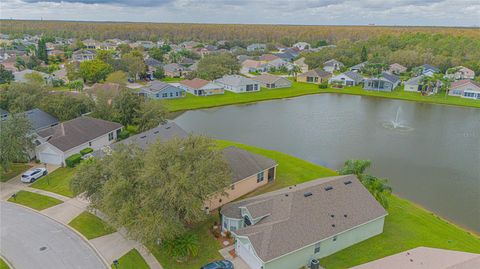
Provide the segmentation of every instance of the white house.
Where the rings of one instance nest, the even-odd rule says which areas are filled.
[[[191,94],[198,96],[205,96],[219,94],[224,94],[224,90],[222,86],[216,83],[198,78],[195,78],[191,80],[185,80],[181,81],[179,86],[182,90],[183,89]]]
[[[52,127],[37,132],[37,138],[35,142],[37,145],[35,149],[37,159],[43,163],[59,165],[65,165],[65,159],[74,154],[79,153],[82,149],[91,148],[94,150],[98,150],[105,146],[112,144],[116,139],[118,134],[123,127],[121,124],[94,118],[82,116],[69,121],[64,122]]]
[[[449,95],[454,96],[459,96],[463,98],[476,99],[480,101],[480,83],[472,80],[460,80],[452,83],[450,87],[449,94]]]
[[[251,269],[284,269],[301,268],[310,265],[312,259],[320,259],[379,234],[383,232],[384,220],[387,215],[386,211],[354,175],[348,175],[318,179],[231,203],[223,206],[220,211],[222,218],[222,231],[231,231],[235,238],[235,253],[246,262]]]
[[[346,86],[355,86],[363,82],[364,79],[365,78],[358,73],[353,71],[348,71],[332,77],[328,80],[329,84],[340,84]]]
[[[222,85],[224,89],[235,93],[253,92],[258,91],[260,90],[260,86],[258,82],[248,78],[238,75],[226,75],[221,78],[214,81],[216,83]]]
[[[335,60],[336,59],[332,59],[327,61],[323,64],[323,69],[328,72],[332,73],[335,71],[337,71],[344,67],[344,64],[339,61]]]
[[[298,42],[294,44],[291,46],[300,50],[304,50],[312,48],[311,47],[311,45],[309,43],[305,42]]]
[[[468,68],[461,66],[460,66],[447,70],[445,77],[449,78],[450,79],[457,80],[470,79],[474,79],[475,75],[475,72],[472,70]]]

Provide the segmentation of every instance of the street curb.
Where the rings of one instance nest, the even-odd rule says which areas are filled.
[[[0,255],[0,259],[5,262],[10,269],[15,269],[11,263],[3,256]]]
[[[68,225],[66,225],[39,211],[23,205],[6,200],[5,202],[11,203],[22,207],[46,217],[63,226],[74,232],[76,234],[85,242],[86,242],[89,247],[94,250],[95,253],[105,265],[105,268],[109,269],[111,268],[109,264],[96,247],[83,235],[78,231]]]

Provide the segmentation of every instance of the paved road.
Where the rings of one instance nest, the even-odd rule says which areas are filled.
[[[38,213],[11,203],[4,202],[0,202],[0,253],[17,269],[56,269],[75,268],[82,269],[86,268],[91,269],[106,269],[105,265],[90,246],[75,233],[64,226]]]

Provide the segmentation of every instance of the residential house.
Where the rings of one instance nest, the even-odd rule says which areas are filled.
[[[250,45],[246,48],[248,52],[261,51],[265,51],[266,49],[266,45],[264,44],[255,43]]]
[[[407,72],[407,67],[401,65],[397,63],[392,63],[394,64],[389,65],[389,69],[388,70],[390,73],[398,75],[403,73]]]
[[[96,55],[96,52],[93,50],[86,50],[82,49],[80,50],[74,51],[72,55],[72,58],[74,61],[81,62],[94,59]]]
[[[297,75],[297,81],[299,82],[303,82],[316,84],[320,84],[328,81],[328,80],[332,75],[332,73],[328,72],[325,71],[317,68]]]
[[[219,84],[223,86],[224,89],[235,93],[239,93],[252,92],[259,91],[260,87],[259,83],[249,78],[244,77],[239,75],[226,75],[221,78],[214,81],[214,82]]]
[[[206,96],[220,94],[224,94],[224,91],[223,86],[216,83],[198,78],[195,78],[191,80],[185,80],[181,81],[179,87],[183,89],[187,92],[197,96]]]
[[[453,80],[459,80],[470,79],[474,79],[475,75],[475,72],[472,70],[468,68],[461,66],[457,66],[459,67],[452,68],[448,70],[447,71],[445,77],[446,77]]]
[[[156,71],[159,68],[163,68],[163,63],[153,58],[148,58],[145,60],[145,64],[147,67],[147,75],[152,79],[154,78],[153,75]]]
[[[283,59],[279,58],[268,62],[267,63],[266,65],[268,70],[273,70],[273,69],[277,70],[281,68],[285,68],[288,70],[292,70],[293,68],[293,64],[288,61],[287,61]]]
[[[460,80],[453,82],[450,87],[449,92],[448,94],[452,96],[459,96],[463,98],[475,99],[480,100],[480,83],[472,80]]]
[[[192,41],[185,41],[187,42],[183,42],[179,44],[180,48],[182,48],[188,50],[192,50],[196,47],[202,44],[198,43],[200,42]]]
[[[237,58],[237,59],[240,64],[246,60],[253,60],[253,57],[252,56],[244,55],[239,55],[235,57]]]
[[[426,76],[422,75],[420,76],[414,77],[404,82],[404,89],[405,91],[416,92],[422,92],[422,94],[436,94],[441,88],[442,84],[440,81],[436,81],[432,83],[425,84],[424,81]]]
[[[29,69],[25,69],[25,70],[14,72],[13,73],[15,81],[20,82],[27,82],[28,80],[28,76],[31,74],[37,74],[41,76],[45,81],[46,83],[50,78],[51,77],[49,74],[34,70]]]
[[[288,47],[284,45],[280,44],[276,44],[275,47],[277,51],[282,52],[287,49],[288,49]]]
[[[98,46],[98,50],[99,48],[99,42],[96,41],[96,40],[89,38],[90,39],[86,39],[81,42],[85,45],[86,50],[87,49],[96,50]]]
[[[216,194],[212,194],[209,199],[205,202],[204,209],[208,211],[216,209],[253,191],[258,188],[266,185],[274,181],[276,177],[276,168],[278,164],[273,160],[237,147],[232,146],[222,149],[223,155],[230,168],[232,175],[231,184],[224,190],[228,195]]]
[[[310,265],[312,259],[320,259],[382,233],[387,212],[354,175],[346,175],[314,180],[231,203],[223,206],[220,212],[222,219],[222,230],[231,232],[235,238],[235,253],[253,269],[283,269],[302,268]]]
[[[299,56],[300,52],[297,48],[288,48],[279,53],[273,54],[280,58],[290,62],[294,60],[295,58]]]
[[[247,59],[241,63],[241,73],[246,74],[250,72],[267,72],[268,70],[268,66],[267,68],[266,62],[262,61],[253,60]]]
[[[293,62],[294,64],[295,65],[299,67],[300,68],[300,72],[303,73],[307,72],[309,69],[308,65],[305,63],[305,59],[306,58],[302,57],[298,59]]]
[[[185,97],[185,90],[170,84],[160,81],[151,81],[148,85],[141,88],[139,94],[141,96],[148,97],[154,99],[167,99],[180,98]]]
[[[272,61],[278,59],[279,59],[279,57],[275,55],[271,54],[264,54],[259,57],[259,61],[262,61],[267,62]]]
[[[401,82],[398,76],[384,72],[379,76],[365,79],[363,89],[367,90],[382,91],[392,92],[400,83]]]
[[[95,158],[99,157],[100,158],[111,153],[117,147],[120,145],[131,145],[133,144],[137,146],[142,150],[146,150],[150,144],[154,144],[160,141],[163,143],[175,138],[182,139],[187,137],[188,133],[176,124],[173,122],[167,122],[169,123],[161,124],[156,127],[141,133],[131,136],[127,138],[114,143],[110,145],[107,145],[97,150],[92,153]]]
[[[366,61],[355,65],[350,68],[350,71],[360,72],[368,63],[368,61]]]
[[[288,79],[284,77],[277,76],[270,74],[267,73],[253,78],[252,79],[256,81],[263,87],[271,89],[280,88],[288,88],[292,86],[292,82]]]
[[[323,63],[323,69],[328,72],[333,73],[334,71],[338,71],[345,66],[344,65],[344,64],[339,61],[335,60],[336,59],[332,59],[327,61]]]
[[[85,92],[94,100],[96,101],[98,97],[98,96],[102,96],[106,98],[107,102],[110,106],[112,103],[114,98],[119,95],[119,94],[124,87],[121,85],[117,83],[96,83],[90,87],[85,88]]]
[[[52,78],[60,80],[63,80],[65,82],[69,82],[68,75],[68,73],[64,65],[61,65],[59,70],[53,72],[52,74]]]
[[[34,109],[23,112],[16,113],[19,115],[23,115],[27,118],[30,123],[31,128],[31,132],[34,133],[56,125],[60,122],[57,118],[38,108],[34,108]],[[1,114],[0,119],[2,120],[6,119],[9,114],[7,110],[0,109]]]
[[[433,75],[440,72],[440,70],[438,68],[428,64],[425,64],[419,67],[420,73],[421,75],[425,75],[431,77],[435,76]]]
[[[165,74],[165,76],[170,77],[185,77],[188,73],[192,72],[189,69],[177,63],[171,63],[163,66]]]
[[[354,71],[348,71],[332,77],[328,80],[328,84],[333,84],[347,86],[355,86],[360,84],[364,81],[364,77],[358,73]]]
[[[311,45],[309,43],[305,42],[298,42],[294,44],[291,46],[300,50],[300,51],[305,50],[307,50],[311,48]]]
[[[426,247],[416,247],[416,248],[408,250],[376,260],[357,266],[350,268],[353,269],[382,269],[386,268],[395,269],[425,269],[429,268],[442,269],[467,269],[480,268],[480,254],[442,249]]]
[[[37,159],[42,163],[61,165],[65,165],[65,159],[72,155],[77,153],[86,148],[91,148],[97,150],[105,146],[112,144],[116,140],[118,133],[122,130],[123,126],[119,123],[111,122],[100,119],[83,116],[64,122],[52,127],[37,132],[37,145],[35,150]]]

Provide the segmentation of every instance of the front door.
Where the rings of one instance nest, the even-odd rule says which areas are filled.
[[[269,169],[268,172],[268,182],[270,182],[274,180],[275,176],[275,167],[273,167]]]

